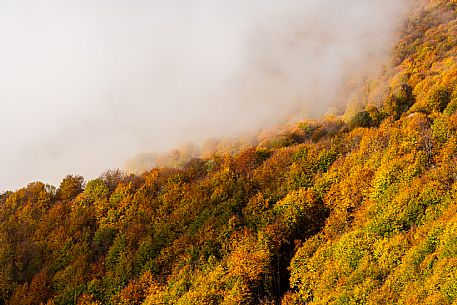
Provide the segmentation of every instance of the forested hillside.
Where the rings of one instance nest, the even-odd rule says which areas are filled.
[[[342,304],[457,304],[457,4],[455,0],[430,1],[416,3],[400,33],[391,60],[380,77],[363,88],[364,108],[348,116],[328,116],[320,120],[304,121],[257,145],[231,153],[217,152],[210,157],[192,159],[179,168],[156,168],[139,175],[127,175],[117,171],[109,171],[97,179],[86,181],[80,176],[66,176],[58,188],[37,182],[14,192],[0,194],[0,304]],[[381,104],[375,103],[374,92],[384,92]]]

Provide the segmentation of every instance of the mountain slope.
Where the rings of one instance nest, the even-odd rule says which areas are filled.
[[[354,304],[455,304],[457,300],[457,45],[456,1],[422,1],[413,10],[401,33],[390,64],[370,92],[386,91],[381,107],[368,98],[366,108],[352,115],[346,123],[340,117],[330,117],[317,121],[305,121],[258,145],[233,154],[216,153],[212,157],[192,159],[181,168],[154,169],[143,174],[126,176],[116,171],[107,172],[99,178],[85,183],[82,177],[67,176],[57,189],[39,182],[33,183],[22,189],[0,195],[0,304]]]

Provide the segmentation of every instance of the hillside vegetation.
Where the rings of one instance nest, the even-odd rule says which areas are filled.
[[[413,9],[399,36],[392,60],[378,80],[365,87],[366,107],[345,121],[335,115],[315,121],[304,121],[265,141],[232,154],[218,152],[207,158],[194,158],[179,168],[156,168],[140,175],[127,175],[111,170],[99,178],[86,182],[80,176],[67,176],[57,188],[38,182],[32,183],[22,189],[0,195],[0,304],[346,304],[457,304],[457,3],[453,1],[421,1]],[[370,96],[381,88],[385,94],[381,105],[375,103]]]

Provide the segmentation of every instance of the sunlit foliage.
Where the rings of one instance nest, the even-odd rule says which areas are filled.
[[[263,136],[251,145],[214,140],[207,145],[204,156],[197,158],[190,147],[187,154],[179,152],[162,162],[164,166],[138,175],[125,175],[118,171],[109,171],[99,178],[86,182],[80,176],[67,176],[57,188],[38,182],[16,191],[0,194],[0,304],[374,304],[455,304],[457,300],[457,41],[456,1],[420,1],[405,24],[390,64],[378,84],[386,93],[381,106],[370,102],[347,121],[335,116],[300,123],[272,136]]]

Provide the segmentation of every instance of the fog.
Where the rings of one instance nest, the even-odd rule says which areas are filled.
[[[76,1],[52,0],[0,0],[0,129],[2,140],[0,152],[0,191],[17,188],[36,180],[56,184],[67,174],[80,174],[90,179],[110,168],[122,168],[125,160],[140,152],[161,152],[188,142],[200,143],[208,138],[234,136],[268,127],[281,122],[322,115],[333,105],[341,105],[339,94],[349,78],[379,69],[388,58],[398,27],[405,13],[405,2],[400,0],[218,0],[80,0]]]

